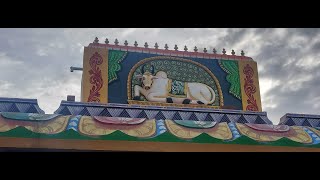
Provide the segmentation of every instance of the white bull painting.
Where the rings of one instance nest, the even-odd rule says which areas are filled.
[[[146,65],[142,65],[141,74],[135,76],[141,81],[141,86],[137,85],[134,86],[134,96],[133,100],[140,100],[140,96],[143,95],[148,101],[155,102],[177,103],[182,104],[203,104],[208,105],[214,103],[216,98],[214,90],[209,86],[205,84],[196,82],[183,82],[170,79],[167,77],[167,73],[163,71],[158,71],[154,76],[154,67],[155,66],[151,65],[151,72],[145,72],[144,67]]]

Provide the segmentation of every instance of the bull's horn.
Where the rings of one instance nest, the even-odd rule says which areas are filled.
[[[141,69],[141,74],[144,74],[145,70],[144,71],[145,65],[146,64],[144,64]]]
[[[134,78],[140,79],[144,76],[139,74],[134,76],[136,77]]]
[[[154,74],[154,69],[155,69],[153,65],[151,65],[151,73]]]

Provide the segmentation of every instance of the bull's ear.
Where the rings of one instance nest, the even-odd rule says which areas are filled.
[[[153,76],[152,79],[158,79],[158,77],[157,76]]]
[[[135,75],[135,79],[136,78],[139,80],[141,80],[143,76],[141,75]]]

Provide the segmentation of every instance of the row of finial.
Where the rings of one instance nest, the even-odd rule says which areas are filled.
[[[99,39],[96,37],[93,43],[99,43]],[[119,42],[116,38],[114,44],[117,45],[119,45]],[[158,43],[155,43],[155,49],[158,49],[159,48]],[[136,47],[138,47],[138,44],[136,40],[134,43],[135,48]],[[149,46],[147,42],[145,42],[144,47],[147,48],[149,47],[147,46]],[[167,49],[168,51],[168,47],[169,48],[167,44],[166,43],[164,47],[166,51]],[[108,38],[106,38],[105,43],[105,44],[109,44],[109,42]],[[124,45],[127,46],[128,46],[128,42],[129,41],[125,40]],[[184,51],[187,52],[188,50],[187,46],[184,46]],[[198,52],[198,49],[195,45],[194,50],[194,52]],[[178,47],[176,44],[174,48],[176,52],[177,50],[178,52]],[[245,54],[243,50],[241,50],[241,56],[244,56]],[[207,49],[205,47],[203,50],[204,53],[207,53]],[[213,53],[216,54],[217,52],[215,48],[213,48]],[[233,49],[231,52],[232,55],[235,55],[235,51]],[[222,53],[225,54],[226,54],[226,49],[225,51],[224,47]]]

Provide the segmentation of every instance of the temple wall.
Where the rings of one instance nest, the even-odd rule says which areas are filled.
[[[248,111],[262,111],[258,75],[257,63],[250,58],[231,55],[220,55],[212,56],[212,54],[163,50],[153,51],[147,48],[130,47],[105,45],[101,44],[96,45],[90,44],[84,51],[81,102],[113,103],[141,105],[144,106],[162,106],[185,107],[203,108],[226,109],[232,109]],[[136,77],[146,72],[152,72],[152,75],[167,79],[168,81],[153,80],[152,86],[159,87],[144,94],[140,91],[140,95],[139,99],[135,98],[136,91],[135,86],[143,87],[142,80]],[[187,98],[192,100],[189,105],[182,102]],[[167,97],[173,98],[173,103],[168,103]],[[156,94],[152,97],[148,96],[151,92]]]

